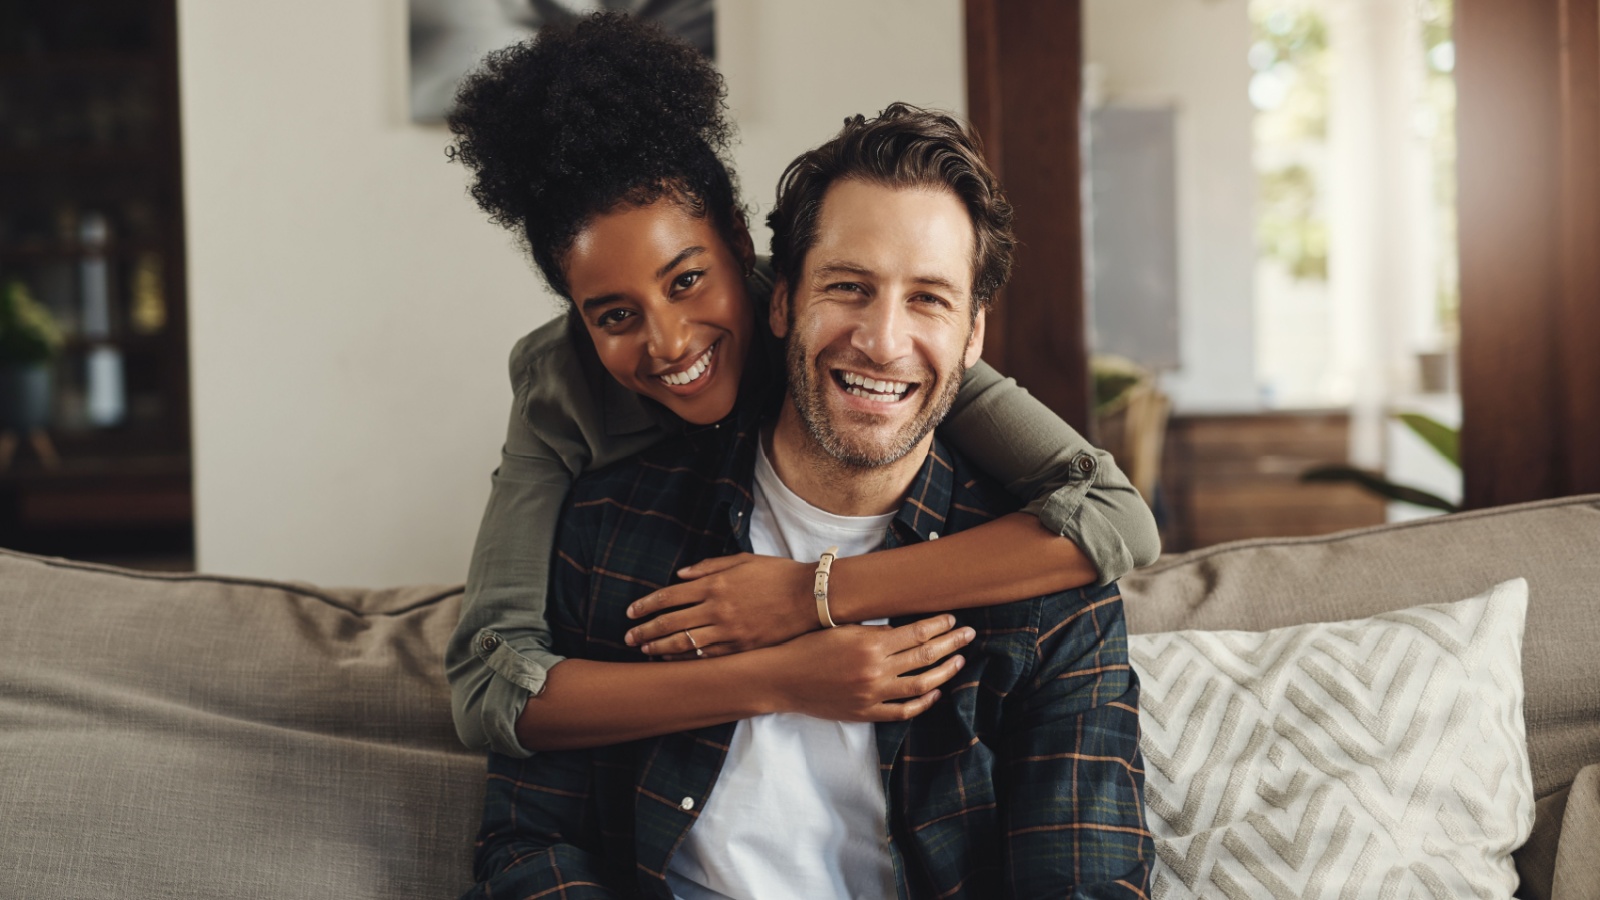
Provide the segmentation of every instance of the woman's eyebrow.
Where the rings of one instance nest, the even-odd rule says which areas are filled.
[[[706,248],[702,246],[691,246],[680,251],[674,258],[657,270],[655,277],[659,279],[664,276],[686,260],[696,255],[706,252]]]

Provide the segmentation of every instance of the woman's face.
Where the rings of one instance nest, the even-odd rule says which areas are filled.
[[[579,233],[565,259],[565,274],[576,310],[583,320],[602,364],[621,385],[659,402],[689,423],[711,424],[731,413],[754,328],[753,309],[744,284],[748,244],[736,251],[719,234],[710,218],[696,216],[670,196],[645,206],[625,206],[598,217]]]

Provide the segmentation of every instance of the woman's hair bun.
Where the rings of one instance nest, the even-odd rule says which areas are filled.
[[[584,221],[621,201],[667,185],[686,191],[700,204],[722,199],[708,195],[694,174],[711,162],[729,179],[723,159],[732,134],[725,117],[725,87],[721,76],[703,54],[653,25],[620,13],[601,13],[546,25],[530,40],[491,53],[461,84],[448,124],[456,139],[447,153],[476,172],[471,194],[493,221],[520,233],[547,274]],[[562,290],[559,273],[551,281]]]

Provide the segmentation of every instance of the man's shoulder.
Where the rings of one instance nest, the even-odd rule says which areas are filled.
[[[948,444],[936,440],[932,450],[935,465],[946,465],[950,470],[950,500],[944,532],[953,533],[972,528],[1021,509],[1024,503],[1008,492],[1001,483],[981,470]]]
[[[716,487],[722,478],[731,444],[736,437],[731,424],[696,429],[670,437],[618,462],[584,472],[574,481],[569,497],[569,515],[605,504],[614,508],[622,501],[641,511],[669,512],[672,507],[701,499]]]

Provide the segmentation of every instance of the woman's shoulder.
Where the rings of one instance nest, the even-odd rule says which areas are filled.
[[[575,333],[569,316],[562,314],[517,340],[508,362],[519,426],[553,449],[576,471],[615,460],[659,439],[662,418],[636,395],[617,384],[594,356],[586,335]]]

